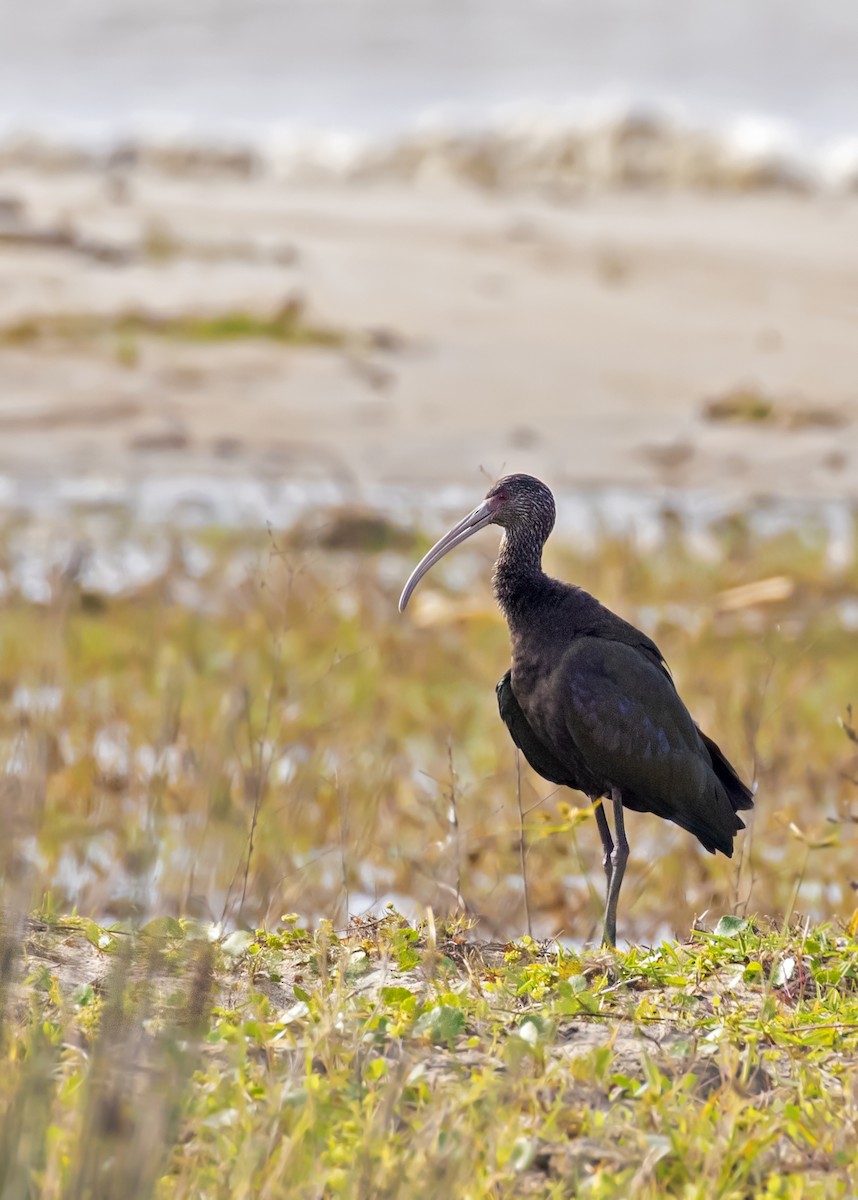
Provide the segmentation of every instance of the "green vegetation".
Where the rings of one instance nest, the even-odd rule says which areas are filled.
[[[278,542],[222,532],[164,535],[115,520],[115,554],[150,552],[162,563],[145,585],[105,589],[110,572],[54,573],[38,587],[15,529],[3,541],[0,658],[2,944],[0,948],[0,1197],[568,1197],[849,1198],[858,1189],[858,916],[856,906],[858,737],[847,705],[855,699],[857,565],[834,565],[817,530],[764,539],[739,518],[714,531],[706,558],[692,553],[676,522],[657,555],[605,537],[594,552],[555,551],[548,567],[581,583],[655,634],[695,715],[759,787],[759,804],[734,862],[700,853],[686,834],[650,817],[629,814],[630,863],[620,939],[644,944],[614,955],[584,948],[600,928],[602,877],[595,824],[572,796],[517,768],[491,689],[508,662],[506,634],[487,589],[491,538],[422,588],[405,619],[396,614],[397,591],[419,546],[403,547],[402,531],[356,528],[357,553],[338,514],[329,529],[310,523]]]
[[[228,310],[223,312],[168,315],[137,308],[110,314],[55,314],[23,318],[0,328],[0,340],[10,344],[23,345],[46,341],[82,342],[114,337],[126,354],[129,343],[139,336],[158,336],[198,342],[217,342],[245,339],[271,340],[297,346],[344,347],[354,340],[343,330],[315,322],[307,314],[304,303],[293,297],[272,313],[255,313],[238,310]]]
[[[801,399],[775,399],[752,387],[738,387],[711,399],[704,404],[703,413],[706,419],[715,422],[735,422],[752,424],[775,424],[791,430],[819,427],[839,427],[847,423],[844,415],[836,409],[815,405]]]
[[[337,935],[327,922],[310,935],[288,918],[268,931],[233,935],[218,948],[188,923],[158,921],[134,934],[77,920],[31,929],[25,986],[16,988],[16,1015],[3,1020],[1,1185],[2,1195],[164,1197],[551,1197],[645,1198],[847,1197],[858,1183],[858,939],[825,927],[779,931],[727,917],[712,933],[696,932],[690,943],[618,954],[581,954],[526,939],[506,945],[470,946],[463,925],[411,927],[393,912]],[[91,982],[63,985],[55,948],[83,944]]]

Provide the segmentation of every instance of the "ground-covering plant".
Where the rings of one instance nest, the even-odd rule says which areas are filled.
[[[550,942],[475,943],[465,923],[425,922],[416,928],[391,911],[338,932],[326,921],[309,933],[293,917],[213,943],[212,932],[186,921],[157,921],[141,929],[102,927],[82,918],[30,921],[4,956],[0,1164],[0,1194],[5,1196],[244,1197],[460,1197],[567,1196],[653,1198],[848,1197],[858,1184],[858,946],[856,931],[798,922],[789,927],[729,917],[685,941],[615,953],[571,950]]]

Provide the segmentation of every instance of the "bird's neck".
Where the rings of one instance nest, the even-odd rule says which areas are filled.
[[[517,619],[525,615],[547,580],[542,568],[543,541],[513,529],[504,531],[493,575],[493,582],[495,597],[509,624],[514,625]]]

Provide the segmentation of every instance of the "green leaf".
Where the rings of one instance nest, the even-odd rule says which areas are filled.
[[[142,927],[140,933],[150,937],[183,939],[185,935],[184,927],[174,918],[167,916],[155,918]]]
[[[388,1065],[385,1059],[380,1057],[371,1061],[367,1066],[364,1073],[365,1079],[370,1082],[376,1081],[388,1073]]]
[[[113,944],[113,938],[111,934],[92,920],[86,919],[83,923],[81,927],[85,937],[92,945],[103,951],[109,950]]]
[[[417,1034],[428,1035],[433,1042],[445,1042],[449,1043],[464,1032],[466,1024],[465,1016],[461,1009],[448,1005],[441,1004],[422,1014],[415,1023],[414,1030]]]
[[[545,1021],[538,1013],[529,1013],[522,1018],[519,1024],[518,1035],[531,1046],[536,1046],[545,1035],[547,1026]]]
[[[86,1007],[92,1004],[95,998],[95,991],[91,984],[87,984],[79,986],[75,993],[75,1001],[81,1007]]]
[[[402,987],[397,987],[389,986],[381,988],[381,999],[386,1004],[398,1006],[414,997],[414,993],[409,989]]]
[[[745,930],[749,924],[747,919],[738,917],[733,915],[724,915],[719,920],[714,931],[715,936],[722,937],[732,937]]]
[[[529,1169],[535,1159],[537,1147],[535,1140],[527,1137],[518,1137],[513,1145],[509,1160],[509,1164],[516,1173],[520,1173]]]
[[[573,974],[568,979],[559,981],[556,988],[558,995],[565,998],[569,998],[573,995],[587,990],[588,984],[586,976],[582,974]]]
[[[393,938],[393,948],[396,955],[398,968],[402,971],[408,971],[417,966],[421,960],[420,952],[415,947],[414,943],[418,941],[419,935],[415,929],[397,929]]]
[[[605,1075],[614,1055],[612,1047],[608,1046],[604,1046],[598,1048],[593,1055],[593,1067],[596,1078],[600,1079]]]

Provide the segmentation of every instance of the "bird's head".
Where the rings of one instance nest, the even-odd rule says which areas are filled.
[[[404,610],[419,581],[428,570],[451,550],[484,527],[493,524],[501,526],[508,535],[517,536],[523,535],[542,546],[553,528],[555,517],[555,503],[550,489],[535,477],[524,474],[513,474],[503,478],[493,485],[480,505],[448,531],[428,552],[415,568],[405,585],[399,603],[400,612]]]
[[[555,522],[555,505],[553,496],[549,488],[535,477],[525,474],[514,474],[502,478],[489,490],[483,503],[492,509],[491,522],[508,530],[522,529],[542,537],[543,542],[549,535]]]

